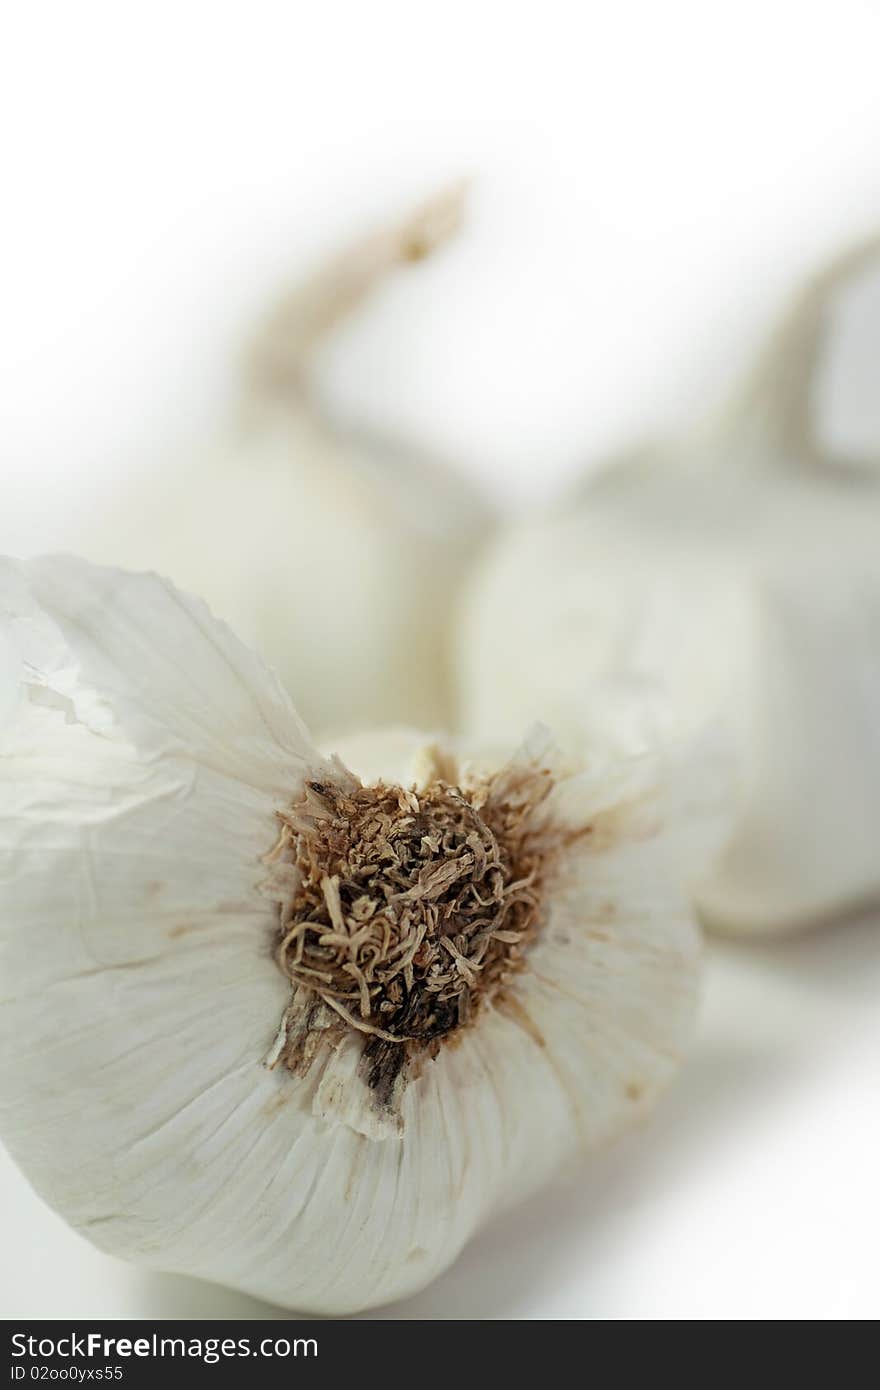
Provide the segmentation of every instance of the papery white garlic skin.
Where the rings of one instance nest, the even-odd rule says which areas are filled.
[[[460,615],[460,725],[471,733],[485,726],[503,735],[540,716],[572,747],[600,731],[624,749],[705,747],[705,846],[689,867],[697,903],[706,924],[743,933],[795,929],[880,899],[880,742],[880,500],[871,473],[823,456],[810,431],[810,394],[823,357],[815,338],[826,330],[830,296],[879,250],[846,257],[820,280],[787,320],[736,402],[687,439],[635,452],[583,484],[559,515],[527,522],[497,542],[462,600]]]
[[[527,963],[510,981],[507,1010],[492,1001],[404,1087],[398,1120],[383,1124],[358,1073],[360,1034],[333,1050],[321,1046],[305,1078],[264,1066],[291,992],[273,957],[278,907],[260,891],[278,820],[309,778],[341,775],[313,746],[279,681],[201,605],[157,578],[55,560],[1,566],[4,722],[0,761],[0,1136],[39,1193],[79,1231],[104,1250],[145,1265],[208,1278],[301,1311],[347,1313],[411,1294],[447,1267],[476,1228],[582,1150],[606,1141],[645,1112],[674,1072],[694,1021],[698,939],[666,875],[664,813],[647,760],[558,769],[551,810],[565,838]],[[433,756],[417,735],[398,732],[375,739],[388,776],[417,777]],[[365,771],[374,754],[363,739],[359,755]]]
[[[241,405],[232,427],[194,457],[158,459],[144,477],[123,479],[112,496],[97,499],[86,522],[52,529],[40,536],[40,549],[76,553],[98,562],[156,570],[207,599],[213,609],[277,669],[312,728],[328,730],[392,719],[432,725],[448,722],[450,682],[446,614],[480,539],[491,527],[490,506],[478,489],[449,467],[415,447],[345,428],[318,402],[311,380],[313,362],[323,342],[392,274],[441,246],[459,227],[464,189],[454,186],[391,226],[357,242],[283,299],[253,341]],[[21,553],[14,514],[1,527],[7,549]]]

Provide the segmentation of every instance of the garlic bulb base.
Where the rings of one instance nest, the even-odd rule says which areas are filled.
[[[540,929],[542,886],[562,845],[540,815],[553,784],[549,768],[513,764],[490,779],[460,786],[436,780],[421,788],[308,780],[301,801],[279,815],[282,832],[270,858],[274,875],[263,890],[280,901],[278,964],[295,988],[285,1015],[286,1039],[273,1045],[271,1065],[283,1064],[294,1075],[307,1076],[317,1038],[333,1048],[355,1033],[362,1048],[359,1070],[379,1115],[399,1116],[401,1090],[415,1071],[475,1021],[480,1009],[491,1000],[500,1005],[512,976],[525,966],[529,943]]]

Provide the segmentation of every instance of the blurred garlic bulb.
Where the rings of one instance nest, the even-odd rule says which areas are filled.
[[[645,1112],[674,1072],[693,1020],[699,945],[664,871],[667,827],[651,761],[565,767],[537,736],[504,766],[400,730],[352,740],[351,752],[371,779],[382,762],[387,782],[362,781],[338,759],[318,753],[280,683],[204,606],[157,578],[51,559],[0,568],[5,720],[0,748],[0,1134],[42,1197],[100,1248],[148,1266],[198,1275],[301,1310],[344,1314],[412,1293],[444,1269],[477,1227],[582,1149],[605,1141]]]
[[[691,867],[697,906],[708,925],[739,932],[795,928],[880,898],[880,500],[867,467],[824,455],[809,422],[820,367],[831,360],[815,339],[828,330],[836,293],[856,275],[880,268],[880,246],[847,257],[815,284],[772,340],[777,345],[730,407],[688,440],[637,451],[588,481],[558,515],[525,523],[500,541],[482,565],[460,607],[461,726],[471,734],[484,727],[503,737],[533,718],[545,719],[570,747],[598,734],[630,752],[655,746],[704,749],[702,807],[706,841]],[[880,314],[872,359],[875,381],[880,352]]]
[[[457,584],[490,524],[488,505],[473,486],[433,460],[386,440],[363,438],[336,427],[314,402],[308,386],[308,367],[318,346],[395,268],[420,261],[453,234],[460,220],[463,190],[458,186],[338,257],[280,304],[254,342],[242,418],[235,433],[201,457],[161,468],[123,492],[114,505],[100,511],[89,531],[64,538],[63,547],[99,562],[154,569],[205,596],[215,611],[275,666],[307,720],[318,730],[395,719],[432,725],[448,723],[449,685],[445,615]]]

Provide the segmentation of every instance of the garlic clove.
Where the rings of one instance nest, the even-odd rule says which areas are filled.
[[[141,479],[121,483],[84,524],[57,526],[41,536],[40,549],[74,551],[98,562],[158,570],[199,594],[277,669],[311,726],[319,730],[397,720],[430,726],[448,722],[450,690],[446,615],[461,579],[493,522],[491,507],[477,488],[442,462],[405,443],[364,435],[337,422],[311,390],[310,371],[321,342],[378,291],[384,279],[439,249],[460,223],[464,190],[458,185],[347,250],[281,300],[248,348],[242,405],[234,424],[198,457],[168,460]],[[6,548],[18,552],[22,540],[13,515],[5,517]]]
[[[669,825],[654,760],[594,758],[587,768],[557,758],[540,733],[487,777],[476,755],[436,739],[377,735],[379,755],[420,768],[410,787],[369,786],[315,749],[279,681],[198,603],[160,579],[56,559],[4,564],[0,572],[5,722],[0,740],[0,1135],[40,1194],[98,1247],[151,1267],[206,1277],[302,1311],[345,1313],[401,1297],[426,1285],[491,1214],[523,1195],[583,1148],[608,1140],[646,1110],[673,1075],[693,1025],[700,944],[666,870]],[[402,996],[394,984],[395,941],[408,944],[416,924],[429,925]],[[349,865],[366,867],[363,893],[323,869],[344,843]],[[356,983],[339,990],[350,962],[374,991],[363,1013]],[[350,952],[334,925],[344,905],[344,933],[376,921]],[[373,1016],[398,1032],[377,1038]],[[300,982],[319,960],[316,986]],[[378,917],[369,896],[387,891]],[[444,945],[435,925],[457,929]]]

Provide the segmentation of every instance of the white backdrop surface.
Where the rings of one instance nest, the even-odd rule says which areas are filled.
[[[417,275],[400,278],[323,356],[319,386],[341,415],[401,431],[454,457],[513,505],[529,506],[608,450],[703,411],[746,361],[774,308],[817,259],[880,224],[880,10],[869,2],[789,3],[447,4],[435,10],[379,0],[372,4],[21,6],[7,13],[0,65],[3,195],[0,340],[0,545],[18,551],[49,545],[107,480],[203,439],[227,400],[241,334],[278,287],[322,252],[463,171],[474,178],[470,224],[459,243]],[[876,1177],[880,1139],[880,923],[864,920],[785,944],[712,947],[701,1034],[692,1063],[650,1125],[475,1241],[452,1272],[392,1316],[560,1318],[876,1317],[880,1310],[876,1253],[880,1224]],[[0,1316],[15,1317],[271,1316],[273,1311],[204,1284],[133,1271],[94,1252],[45,1209],[5,1158],[0,1159]]]

